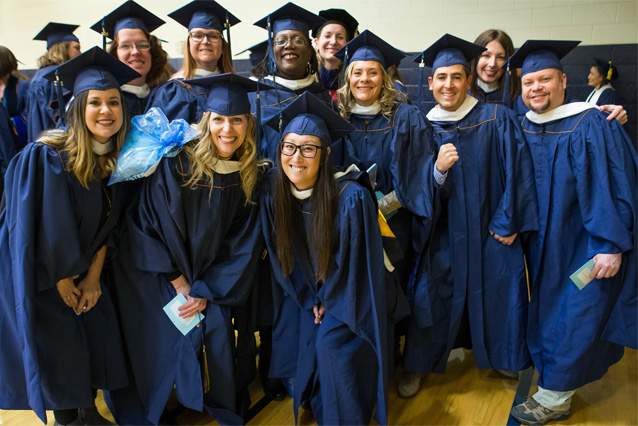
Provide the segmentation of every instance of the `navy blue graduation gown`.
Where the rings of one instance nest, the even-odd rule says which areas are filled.
[[[129,114],[130,118],[132,118],[135,116],[143,114],[147,111],[146,107],[148,102],[152,95],[153,91],[145,98],[141,98],[130,92],[122,91],[125,106]]]
[[[26,112],[28,141],[34,141],[42,131],[56,128],[59,118],[59,105],[56,89],[52,82],[43,77],[57,66],[53,65],[38,70],[30,82],[27,94],[27,101]],[[71,94],[68,90],[64,89],[64,98],[65,102],[70,99]]]
[[[609,367],[623,356],[623,345],[636,349],[638,311],[636,303],[637,177],[636,153],[627,135],[617,121],[607,122],[605,116],[588,103],[565,104],[551,112],[557,112],[578,105],[584,105],[582,111],[542,124],[536,124],[526,117],[522,125],[534,162],[536,187],[538,192],[540,229],[537,244],[530,254],[531,272],[534,278],[531,294],[528,340],[533,360],[539,372],[539,385],[547,389],[561,391],[572,390],[602,377]],[[568,277],[597,253],[622,253],[622,264],[616,277],[592,281],[581,291]]]
[[[14,124],[21,146],[25,146],[28,141],[27,137],[26,118],[26,114],[27,94],[29,86],[29,82],[10,75],[5,89],[2,101],[4,104]]]
[[[318,424],[369,424],[376,403],[376,418],[380,424],[387,424],[386,324],[387,320],[382,242],[377,219],[377,210],[372,191],[358,183],[368,178],[365,173],[353,172],[338,179],[338,210],[333,229],[334,263],[325,282],[320,285],[315,278],[315,259],[309,252],[307,243],[312,197],[306,200],[296,200],[297,214],[295,222],[299,229],[294,258],[295,263],[291,275],[284,277],[276,257],[276,247],[272,235],[274,219],[272,185],[275,171],[272,171],[262,195],[262,222],[274,273],[273,294],[275,313],[273,332],[273,353],[270,373],[271,377],[295,377],[294,410],[296,419],[301,396],[307,388],[311,391],[311,405]],[[325,317],[320,325],[314,324],[313,305],[324,305]]]
[[[395,103],[389,120],[380,113],[373,116],[351,115],[349,121],[356,129],[333,145],[330,158],[334,165],[345,166],[355,163],[362,171],[377,163],[376,190],[386,195],[394,190],[403,207],[388,220],[388,224],[397,238],[404,256],[403,260],[395,265],[396,269],[393,273],[403,291],[411,291],[408,287],[409,276],[413,267],[414,252],[419,253],[424,250],[427,239],[414,240],[414,232],[425,235],[429,232],[432,215],[434,154],[436,150],[431,127],[422,116],[418,107],[404,103]],[[413,229],[414,216],[420,217],[417,227]]]
[[[617,105],[617,100],[616,93],[614,89],[609,87],[602,91],[595,104],[599,106],[608,105]],[[592,93],[596,91],[594,90]]]
[[[261,154],[263,158],[275,159],[277,154],[277,146],[280,141],[280,137],[279,132],[265,124],[277,115],[288,105],[300,95],[307,91],[313,94],[327,105],[336,110],[336,106],[328,90],[323,88],[318,82],[314,82],[305,88],[293,91],[281,85],[275,83],[271,80],[260,79],[259,82],[268,85],[276,87],[271,90],[260,91],[260,103],[261,107],[260,116],[262,125]],[[251,104],[251,111],[258,119],[259,116],[256,111],[256,92],[248,93]]]
[[[11,119],[3,104],[0,101],[0,184],[4,174],[8,167],[9,163],[17,151],[16,141],[17,143],[17,136]],[[2,186],[0,186],[0,195],[1,193]]]
[[[495,103],[504,104],[503,98],[503,94],[497,90],[487,93],[480,87],[476,86],[476,92],[472,96],[476,98],[480,102]],[[468,95],[470,95],[470,91],[468,89]]]
[[[530,155],[520,129],[509,109],[500,105],[479,102],[471,108],[472,98],[468,96],[465,105],[471,109],[459,121],[432,121],[432,113],[428,114],[433,126],[437,145],[452,143],[457,149],[460,158],[450,169],[441,194],[442,211],[434,227],[427,258],[420,259],[430,289],[417,289],[416,294],[421,296],[414,304],[431,303],[432,309],[428,316],[415,315],[406,340],[404,367],[412,372],[443,372],[459,331],[463,325],[463,313],[467,309],[474,352],[478,368],[500,368],[516,371],[530,366],[530,358],[526,347],[527,283],[520,233],[538,230],[537,208]],[[490,230],[501,236],[519,235],[511,246],[504,245],[490,235]]]
[[[6,208],[0,215],[0,340],[3,346],[0,361],[0,407],[4,409],[32,409],[46,423],[46,410],[94,406],[93,388],[112,389],[126,385],[128,381],[117,316],[104,281],[102,295],[92,310],[78,317],[62,300],[55,286],[59,280],[79,274],[82,280],[100,247],[110,244],[109,236],[116,225],[126,199],[125,189],[115,184],[110,191],[111,210],[103,226],[99,227],[105,189],[101,182],[91,182],[88,189],[82,186],[74,175],[66,171],[60,155],[54,148],[38,143],[31,143],[13,159],[6,174]]]
[[[239,172],[214,175],[212,194],[208,183],[199,183],[195,190],[184,186],[190,165],[184,152],[175,157],[163,159],[157,171],[143,182],[137,214],[128,215],[126,241],[120,240],[119,256],[130,256],[131,266],[113,272],[121,317],[137,394],[143,406],[132,408],[144,412],[148,421],[157,424],[174,386],[179,400],[186,407],[201,411],[205,407],[220,424],[243,424],[242,411],[248,407],[247,389],[239,389],[237,383],[235,340],[230,307],[243,305],[252,288],[256,263],[264,247],[256,204],[248,204],[241,188]],[[190,296],[208,299],[201,327],[193,329],[185,336],[173,325],[162,309],[177,293],[164,275],[179,271],[191,285]],[[211,390],[204,394],[202,383],[202,348],[205,344]],[[132,407],[118,406],[117,402],[130,403],[116,395],[113,399],[118,417],[127,418]],[[120,259],[120,264],[126,263],[126,259]]]
[[[174,79],[154,89],[149,96],[144,113],[153,107],[157,107],[163,111],[170,122],[176,119],[184,119],[190,124],[198,123],[206,110],[206,106],[209,92],[208,88],[202,86],[184,83],[181,79]]]

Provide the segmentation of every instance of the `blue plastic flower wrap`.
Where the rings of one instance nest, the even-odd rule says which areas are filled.
[[[172,157],[178,154],[182,147],[197,136],[197,132],[184,119],[177,119],[169,123],[168,119],[159,108],[153,107],[145,114],[134,117],[131,121],[133,129],[127,137],[117,159],[117,166],[115,172],[111,175],[108,185],[120,182],[134,180],[151,175],[157,167],[162,157]]]

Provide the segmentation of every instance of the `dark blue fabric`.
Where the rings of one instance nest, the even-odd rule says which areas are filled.
[[[27,103],[26,110],[28,141],[35,141],[38,136],[42,131],[50,129],[55,129],[60,115],[57,95],[56,90],[52,82],[43,77],[56,67],[54,65],[38,70],[30,82],[29,88],[27,94]],[[71,92],[65,91],[65,101],[69,100],[71,96]]]
[[[187,85],[178,79],[174,79],[154,89],[148,97],[146,112],[153,107],[159,107],[170,121],[180,118],[186,120],[190,125],[199,122],[206,108],[209,92],[208,88],[196,85]]]
[[[404,367],[412,372],[443,372],[462,325],[462,318],[467,305],[473,347],[478,368],[499,368],[517,371],[531,365],[526,345],[527,303],[527,282],[520,233],[538,230],[537,206],[529,151],[525,144],[520,127],[509,109],[500,105],[478,103],[462,120],[447,122],[433,122],[437,146],[452,143],[457,148],[459,159],[448,172],[447,179],[441,191],[442,212],[434,228],[428,252],[419,259],[419,273],[428,277],[417,282],[428,287],[416,288],[414,294],[413,324],[406,340]],[[511,246],[504,245],[491,236],[489,230],[501,236],[519,235]],[[432,308],[430,312],[420,310],[429,303]]]
[[[618,105],[616,94],[615,90],[611,89],[605,89],[601,94],[596,103],[596,104],[600,106],[607,105]]]
[[[329,91],[321,87],[320,83],[314,82],[312,84],[302,89],[296,91],[292,91],[280,85],[276,84],[274,89],[260,92],[261,117],[262,129],[263,133],[261,143],[261,154],[263,158],[267,158],[274,159],[277,154],[277,146],[280,141],[280,136],[278,131],[265,124],[274,117],[279,115],[280,111],[282,110],[300,95],[307,91],[315,96],[336,111],[336,104],[334,103]],[[256,93],[249,93],[249,98],[251,105],[251,112],[256,115]],[[258,82],[273,86],[272,80],[264,80],[262,79]]]
[[[537,242],[530,254],[530,271],[534,279],[531,294],[528,340],[534,364],[539,372],[539,385],[547,389],[561,391],[572,390],[602,377],[610,366],[622,358],[624,345],[636,349],[638,311],[636,306],[637,176],[636,153],[626,133],[616,121],[607,122],[604,115],[593,108],[566,118],[538,125],[525,118],[522,124],[534,163],[536,188],[538,193],[540,229]],[[620,270],[615,277],[593,281],[580,291],[568,277],[597,253],[623,253]]]
[[[144,98],[140,98],[134,94],[125,91],[121,91],[124,99],[124,104],[129,114],[129,117],[132,118],[138,115],[142,115],[147,111],[146,107],[149,99],[151,98],[153,91],[148,96]]]
[[[208,183],[202,182],[194,189],[183,186],[190,167],[186,154],[182,152],[176,157],[163,160],[156,172],[144,181],[140,196],[139,209],[127,218],[128,231],[118,245],[119,267],[114,276],[127,346],[139,397],[150,423],[158,422],[173,387],[182,406],[201,411],[204,407],[220,424],[243,424],[242,412],[247,406],[248,390],[237,385],[235,340],[231,314],[231,307],[243,305],[252,289],[256,264],[263,248],[258,212],[255,204],[248,204],[241,188],[239,173],[215,174],[212,192]],[[162,309],[177,293],[164,275],[179,271],[192,286],[190,296],[208,299],[203,325],[183,336],[170,321]],[[206,347],[211,391],[203,394],[201,360],[203,343]],[[135,407],[117,406],[117,401],[131,403],[112,392],[111,398],[122,418],[126,418]]]
[[[11,119],[3,104],[0,101],[0,193],[1,195],[2,186],[1,184],[3,176],[8,167],[11,160],[17,152],[17,148],[16,144],[17,140],[17,136]]]
[[[3,343],[0,361],[0,406],[4,409],[32,409],[46,423],[45,410],[94,406],[93,388],[114,389],[128,384],[118,320],[103,280],[102,295],[94,308],[78,317],[62,300],[56,288],[57,281],[79,274],[82,279],[98,250],[109,241],[108,237],[116,225],[126,199],[125,188],[117,185],[111,187],[111,211],[103,226],[99,228],[104,189],[101,182],[91,182],[88,189],[82,186],[73,174],[65,171],[61,157],[55,149],[40,143],[31,143],[13,159],[6,175],[6,208],[0,215],[0,303],[0,339]]]
[[[355,180],[368,179],[366,174],[352,173],[339,179],[338,212],[332,232],[334,239],[334,265],[322,286],[316,282],[314,261],[309,252],[307,244],[312,197],[304,202],[298,200],[295,222],[299,228],[295,264],[291,275],[284,277],[275,255],[276,248],[272,235],[274,217],[272,191],[273,171],[262,195],[262,222],[276,282],[272,284],[275,313],[273,336],[273,357],[271,363],[271,377],[295,377],[294,409],[295,419],[304,390],[309,389],[312,408],[318,424],[369,424],[376,404],[378,423],[387,425],[387,402],[386,337],[387,321],[382,244],[375,203],[370,188],[363,187]],[[313,305],[323,305],[326,311],[323,323],[319,325],[314,324]]]
[[[27,94],[29,86],[29,82],[10,75],[4,93],[2,100],[13,122],[13,126],[17,133],[20,147],[24,146],[28,142],[26,122],[26,112]]]

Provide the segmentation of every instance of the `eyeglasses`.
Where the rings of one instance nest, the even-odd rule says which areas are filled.
[[[134,46],[139,50],[149,50],[151,46],[150,42],[146,41],[139,41],[134,43],[130,42],[127,42],[119,43],[117,47],[118,50],[127,51],[132,50]]]
[[[306,45],[306,40],[300,37],[295,37],[291,39],[282,37],[278,37],[280,38],[275,38],[273,41],[274,45],[281,47],[285,46],[285,45],[291,41],[292,45],[301,47]]]
[[[213,33],[212,33],[190,32],[189,35],[193,41],[198,43],[203,41],[205,37],[210,43],[218,43],[222,40],[222,36],[220,34],[214,33]]]
[[[318,149],[323,149],[323,147],[310,144],[296,145],[292,143],[286,142],[281,142],[281,153],[286,156],[294,156],[298,149],[302,157],[307,158],[313,158],[316,156]]]

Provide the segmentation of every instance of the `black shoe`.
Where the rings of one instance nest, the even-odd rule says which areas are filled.
[[[280,379],[275,379],[269,378],[262,381],[262,385],[264,394],[273,400],[277,401],[281,401],[285,398],[287,394],[285,388],[282,383]]]
[[[114,425],[114,424],[102,416],[100,414],[95,406],[90,408],[82,408],[78,409],[78,419],[81,425],[93,426]]]

